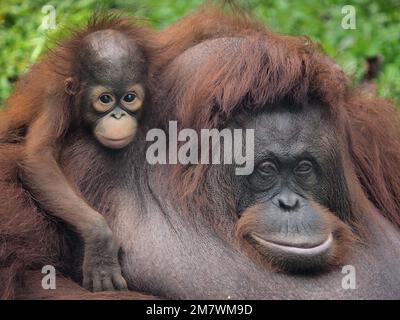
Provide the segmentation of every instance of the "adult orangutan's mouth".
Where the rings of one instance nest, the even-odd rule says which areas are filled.
[[[266,240],[258,235],[253,233],[251,236],[256,242],[264,247],[269,249],[286,253],[294,255],[305,256],[315,256],[320,255],[324,253],[332,247],[333,241],[333,237],[331,232],[327,239],[323,242],[317,245],[310,247],[308,247],[297,245],[280,244]]]

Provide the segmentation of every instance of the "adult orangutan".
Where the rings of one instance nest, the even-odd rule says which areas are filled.
[[[103,213],[122,248],[121,263],[122,271],[130,289],[169,298],[329,298],[400,298],[400,237],[398,223],[399,176],[395,174],[400,160],[398,116],[392,107],[379,100],[371,100],[350,89],[343,73],[307,40],[274,34],[238,15],[228,16],[212,9],[197,12],[159,34],[166,48],[152,67],[158,72],[159,90],[156,102],[142,120],[144,126],[138,129],[137,140],[142,142],[150,128],[167,129],[169,120],[178,120],[180,128],[255,129],[255,169],[251,175],[239,177],[234,174],[235,164],[207,165],[150,165],[145,158],[147,146],[142,144],[127,147],[122,161],[102,152],[92,140],[77,132],[63,145],[61,162],[67,177],[74,180],[89,203],[98,211]],[[7,293],[23,269],[34,270],[52,262],[67,276],[79,279],[70,248],[75,241],[66,227],[43,216],[20,184],[5,184],[19,182],[11,169],[12,150],[18,155],[20,144],[2,145],[10,155],[2,161],[2,201],[0,233],[7,242],[0,256],[7,263],[1,272],[2,280],[8,280]],[[17,285],[17,297],[59,297],[80,294],[71,282],[70,292],[45,292],[29,273],[28,286]],[[346,290],[341,286],[343,274],[337,266],[345,263],[355,266],[357,290]],[[330,270],[306,277],[281,273],[274,270],[299,271],[310,265],[319,268],[329,264]],[[24,196],[23,212],[12,194]],[[378,123],[383,129],[374,132]]]

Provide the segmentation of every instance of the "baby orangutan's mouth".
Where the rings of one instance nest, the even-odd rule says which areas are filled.
[[[101,143],[107,147],[115,149],[119,149],[124,147],[129,144],[132,140],[134,135],[130,135],[125,137],[119,138],[109,138],[104,136],[100,136],[99,134],[99,139]]]

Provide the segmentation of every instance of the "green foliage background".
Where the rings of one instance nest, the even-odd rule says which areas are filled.
[[[400,0],[354,0],[350,1],[326,0],[317,1],[311,0],[292,1],[288,0],[243,0],[238,2],[250,10],[274,31],[295,35],[307,35],[320,44],[324,51],[338,62],[355,81],[359,81],[363,73],[365,57],[379,55],[384,59],[377,82],[379,95],[400,101]],[[203,0],[81,0],[77,1],[69,0],[0,0],[0,108],[11,91],[14,82],[18,75],[26,71],[55,41],[48,40],[63,37],[64,26],[78,26],[84,24],[93,10],[101,8],[108,9],[122,9],[124,13],[137,15],[146,18],[154,28],[162,28],[175,21],[201,4]],[[47,31],[40,27],[43,19],[42,7],[48,3],[56,8],[56,29]],[[341,28],[341,22],[343,17],[342,10],[343,5],[353,5],[356,10],[356,30],[348,30]]]

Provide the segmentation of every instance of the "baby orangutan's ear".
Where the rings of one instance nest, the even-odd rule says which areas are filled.
[[[65,91],[68,95],[73,96],[77,94],[78,88],[77,81],[72,78],[73,77],[68,77],[65,81]]]

